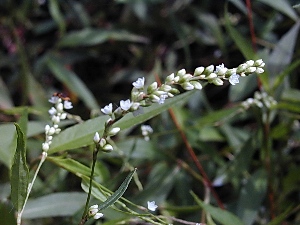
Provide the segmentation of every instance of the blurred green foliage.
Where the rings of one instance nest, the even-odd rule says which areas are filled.
[[[85,146],[92,142],[93,132],[102,129],[107,117],[100,117],[100,107],[129,98],[131,83],[139,77],[145,77],[148,84],[154,81],[157,74],[162,80],[169,74],[183,68],[191,72],[198,66],[218,65],[224,63],[227,68],[233,67],[249,59],[263,59],[266,63],[266,72],[258,77],[253,75],[240,80],[240,84],[235,86],[226,85],[219,87],[208,85],[201,91],[195,92],[185,101],[173,108],[177,123],[181,126],[222,203],[245,225],[300,224],[300,178],[299,149],[300,143],[299,38],[299,7],[291,7],[299,1],[275,0],[251,0],[251,8],[242,0],[221,1],[161,0],[10,0],[1,0],[0,5],[0,216],[0,224],[7,225],[15,224],[9,188],[10,167],[17,144],[14,122],[23,120],[22,115],[26,107],[29,114],[27,128],[27,159],[31,172],[36,168],[43,138],[44,127],[49,121],[47,111],[50,106],[47,99],[55,92],[62,92],[70,96],[74,106],[71,113],[89,121],[67,129],[54,141],[52,154],[42,168],[24,212],[25,224],[78,224],[83,207],[87,181],[79,179],[88,176],[91,159],[91,148]],[[162,215],[198,222],[203,209],[210,213],[206,224],[229,224],[219,219],[220,213],[216,199],[211,196],[210,205],[201,201],[207,194],[200,174],[190,157],[182,138],[169,113],[165,111],[158,116],[147,121],[155,130],[149,142],[144,141],[137,124],[146,119],[130,123],[133,117],[122,122],[126,129],[115,139],[118,149],[110,154],[100,154],[96,167],[96,181],[111,190],[116,190],[133,167],[139,168],[124,196],[133,202],[146,206],[147,201],[156,200]],[[255,90],[264,90],[279,103],[274,108],[252,108],[242,113],[237,106],[240,102],[253,95]],[[123,220],[125,224],[147,224],[136,220],[129,215],[109,208],[104,211],[105,217],[101,224],[114,224]],[[254,43],[248,16],[249,10],[252,15],[255,38]],[[78,118],[63,124],[67,127],[79,121]],[[233,218],[225,212],[220,218]],[[36,213],[42,206],[50,206]],[[193,198],[194,193],[199,199]]]

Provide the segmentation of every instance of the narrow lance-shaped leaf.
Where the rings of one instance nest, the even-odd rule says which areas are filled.
[[[13,164],[11,170],[11,198],[14,206],[19,213],[22,209],[26,198],[28,185],[28,179],[29,173],[28,168],[26,162],[26,147],[25,138],[23,133],[19,125],[15,123],[16,128],[17,132],[17,146],[16,151],[14,157]]]
[[[136,171],[136,167],[126,178],[121,185],[106,201],[99,205],[99,210],[102,210],[108,207],[116,202],[124,193],[128,187],[129,184],[133,176]]]
[[[240,219],[230,212],[210,205],[208,204],[206,204],[202,201],[192,192],[191,193],[192,195],[197,204],[203,208],[206,212],[210,214],[212,218],[219,222],[220,224],[227,225],[244,225],[242,221]]]

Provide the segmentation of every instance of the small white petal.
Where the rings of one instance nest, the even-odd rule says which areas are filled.
[[[73,108],[72,103],[69,101],[64,101],[64,107],[65,109],[69,109]]]
[[[144,87],[144,83],[145,79],[144,77],[142,78],[137,78],[139,79],[131,84],[136,88],[139,89]]]
[[[57,111],[54,107],[50,107],[52,108],[47,112],[51,115],[53,115],[57,113]]]
[[[60,98],[57,96],[52,96],[48,101],[53,104],[54,104],[58,103]]]
[[[234,74],[229,77],[229,82],[233,85],[237,84],[238,82],[239,84],[239,77],[241,77],[237,74]]]
[[[129,110],[132,104],[130,100],[129,99],[125,101],[123,100],[120,101],[120,105],[121,109],[123,109],[125,111]]]
[[[112,151],[113,149],[112,145],[108,144],[106,144],[103,148],[104,151]]]
[[[110,103],[110,104],[105,106],[105,107],[101,109],[101,112],[107,115],[111,115],[112,113],[113,106],[112,108],[112,103]]]
[[[104,216],[104,214],[100,213],[96,213],[94,217],[92,217],[96,220]]]
[[[150,201],[152,202],[148,201],[147,204],[147,208],[151,211],[155,211],[157,208],[158,207],[155,203],[155,201]]]

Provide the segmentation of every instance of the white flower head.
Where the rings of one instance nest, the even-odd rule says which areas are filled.
[[[105,107],[101,109],[101,112],[107,115],[111,115],[112,113],[112,111],[113,107],[111,102],[110,104],[105,106]]]
[[[120,101],[120,105],[121,109],[125,110],[123,111],[128,111],[132,105],[132,103],[128,98],[126,101],[122,100]]]
[[[139,79],[131,84],[135,87],[135,88],[140,89],[144,87],[145,78],[143,76],[142,78],[137,78]]]
[[[69,101],[64,101],[64,107],[65,109],[69,109],[73,108],[72,103]]]
[[[229,78],[229,82],[233,85],[237,84],[238,82],[239,84],[239,79],[240,75],[236,74],[232,74]]]
[[[158,207],[155,203],[155,201],[148,201],[147,204],[147,208],[151,211],[155,211],[157,208]]]

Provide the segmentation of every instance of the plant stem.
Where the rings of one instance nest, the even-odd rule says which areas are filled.
[[[100,147],[97,143],[95,150],[93,152],[93,159],[91,171],[89,186],[89,189],[87,198],[84,211],[82,217],[81,221],[80,221],[79,225],[84,225],[87,220],[88,219],[87,214],[89,208],[89,204],[91,196],[92,188],[92,184],[94,173],[96,163],[97,159],[97,155],[99,151],[99,147]]]
[[[25,206],[27,202],[32,189],[34,183],[37,177],[37,175],[39,172],[42,165],[46,159],[47,157],[47,153],[43,151],[41,159],[38,166],[36,170],[33,178],[31,182],[29,183],[27,193],[22,210],[17,214],[17,225],[20,225],[21,223],[21,219]]]

